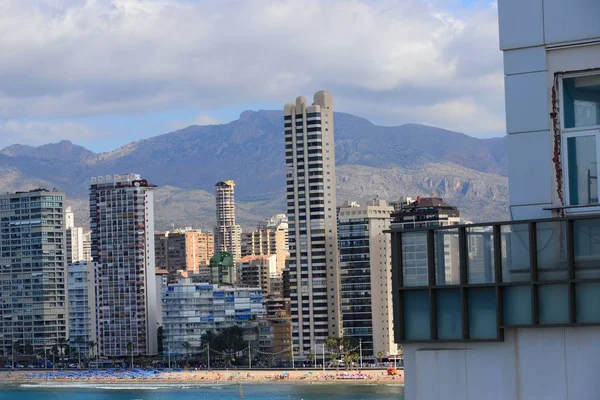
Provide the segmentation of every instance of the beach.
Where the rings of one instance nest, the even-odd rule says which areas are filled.
[[[36,382],[41,383],[51,381],[84,382],[98,383],[127,382],[182,383],[212,383],[235,382],[255,383],[266,382],[320,383],[331,382],[339,383],[343,382],[364,383],[389,383],[404,384],[403,370],[398,370],[398,376],[389,376],[386,369],[352,370],[296,370],[233,370],[187,370],[181,371],[111,370],[107,371],[85,370],[75,370],[53,371],[49,370],[35,371],[6,371],[0,372],[0,382]]]

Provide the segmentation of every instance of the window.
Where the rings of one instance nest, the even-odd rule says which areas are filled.
[[[567,78],[563,79],[563,86],[564,128],[568,129],[573,128],[587,127],[600,125],[600,74],[588,75]]]
[[[562,104],[563,144],[565,184],[565,192],[568,205],[574,206],[589,205],[596,205],[599,201],[599,193],[598,178],[599,174],[598,157],[600,150],[600,132],[597,128],[600,124],[600,74],[565,77],[562,82]]]

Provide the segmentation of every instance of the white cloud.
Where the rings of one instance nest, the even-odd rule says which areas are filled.
[[[62,140],[69,140],[80,143],[84,141],[94,140],[99,138],[100,134],[88,126],[79,123],[71,122],[30,122],[24,123],[14,120],[8,120],[0,124],[0,148],[16,143],[22,143],[32,145],[39,145]]]
[[[75,0],[58,4],[54,1],[6,0],[0,3],[0,73],[3,83],[0,87],[0,118],[60,116],[64,117],[157,111],[184,106],[212,110],[233,104],[282,104],[321,89],[332,90],[338,109],[390,124],[413,122],[414,110],[419,118],[471,133],[489,132],[498,134],[503,131],[503,111],[502,66],[497,36],[497,12],[494,4],[448,10],[435,1],[409,0],[273,0],[201,2],[166,0]]]

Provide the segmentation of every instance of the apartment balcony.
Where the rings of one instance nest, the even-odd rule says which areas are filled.
[[[392,263],[395,334],[397,343],[503,341],[505,328],[585,326],[600,324],[600,215],[561,218],[422,228],[406,230],[392,229]]]

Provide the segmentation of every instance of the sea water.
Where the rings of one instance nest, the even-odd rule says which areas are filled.
[[[399,384],[313,383],[298,384],[281,382],[253,383],[184,384],[166,383],[113,383],[109,384],[93,383],[50,382],[37,384],[10,384],[0,385],[0,400],[193,400],[257,400],[261,399],[272,400],[404,400],[403,386]]]

